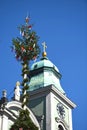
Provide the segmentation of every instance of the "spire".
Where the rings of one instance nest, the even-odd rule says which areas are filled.
[[[8,100],[7,98],[7,94],[6,90],[3,90],[2,93],[2,97],[0,101],[0,107],[2,104],[3,108],[5,104]]]
[[[43,51],[42,56],[45,57],[47,56],[46,49],[47,47],[45,42],[42,43],[43,49]]]
[[[7,95],[7,94],[6,90],[4,90],[2,91],[2,95],[5,99]]]

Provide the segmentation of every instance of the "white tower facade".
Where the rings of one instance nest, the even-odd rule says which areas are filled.
[[[73,130],[72,121],[72,109],[76,107],[76,106],[66,95],[60,83],[61,75],[57,67],[49,60],[48,59],[45,54],[40,61],[33,64],[31,68],[30,77],[30,85],[29,83],[30,88],[29,90],[30,96],[29,107],[34,113],[37,119],[40,124],[42,130]]]

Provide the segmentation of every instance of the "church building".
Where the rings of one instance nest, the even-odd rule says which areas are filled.
[[[35,125],[37,126],[39,130],[73,130],[72,119],[72,109],[76,107],[76,105],[67,97],[65,92],[62,87],[60,83],[61,75],[58,69],[47,57],[46,51],[45,50],[46,46],[44,42],[43,47],[44,45],[44,50],[42,56],[42,58],[38,61],[32,64],[31,69],[29,75],[30,79],[29,86],[28,94],[29,92],[29,102],[27,106],[30,113],[30,116]],[[0,130],[9,130],[10,126],[13,124],[19,113],[20,108],[21,110],[20,95],[20,87],[19,89],[20,84],[17,82],[15,90],[14,99],[11,101],[7,101],[6,94],[5,90],[3,93],[3,97],[0,100]]]

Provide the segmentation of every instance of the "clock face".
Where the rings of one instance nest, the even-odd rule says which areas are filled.
[[[60,118],[64,119],[65,117],[65,111],[64,106],[60,103],[58,103],[57,106],[57,111]]]

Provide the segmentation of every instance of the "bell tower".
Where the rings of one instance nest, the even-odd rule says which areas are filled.
[[[76,105],[67,97],[65,92],[62,87],[60,83],[61,75],[57,67],[47,58],[46,49],[46,45],[47,44],[43,43],[43,52],[42,57],[40,61],[36,62],[31,66],[30,77],[30,82],[29,86],[30,86],[29,90],[30,98],[28,106],[32,110],[41,126],[41,130],[73,130],[72,123],[72,109],[76,107]]]

